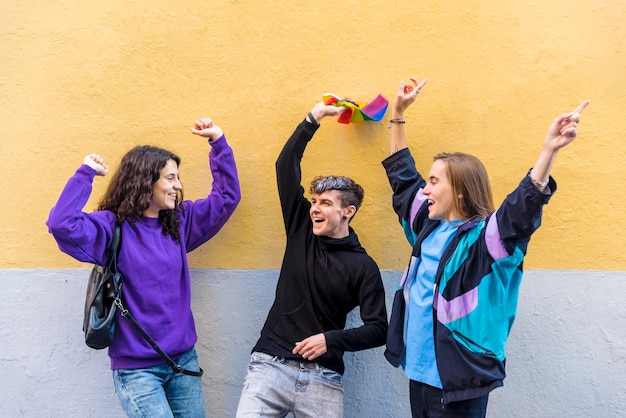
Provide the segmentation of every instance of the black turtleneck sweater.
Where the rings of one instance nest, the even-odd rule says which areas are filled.
[[[309,211],[311,204],[304,196],[304,190],[301,184],[301,172],[300,163],[307,145],[319,126],[303,121],[296,129],[285,145],[276,163],[277,179],[280,199],[287,236],[285,252],[277,286],[275,299],[261,332],[261,337],[253,349],[268,354],[306,362],[301,356],[292,354],[295,343],[318,333],[324,333],[328,352],[312,361],[341,374],[344,374],[343,352],[348,351],[357,351],[384,345],[387,329],[387,316],[383,286],[379,269],[375,262],[360,244],[357,236],[351,227],[348,237],[337,239],[313,235]],[[359,305],[363,326],[344,330],[347,314]]]

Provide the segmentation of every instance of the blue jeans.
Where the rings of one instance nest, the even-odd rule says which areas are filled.
[[[443,393],[442,389],[433,387],[423,383],[412,380],[410,380],[410,399],[412,418],[485,418],[488,400],[488,394],[478,398],[444,404],[443,401]]]
[[[251,357],[236,415],[237,418],[265,417],[284,417],[290,412],[297,418],[306,417],[317,418],[321,417],[330,418],[342,418],[344,393],[341,375],[334,371],[324,368],[317,364],[285,359],[257,352],[253,352]]]
[[[129,418],[167,418],[178,417],[199,418],[206,417],[202,388],[201,378],[177,373],[176,374],[166,363],[156,366],[140,369],[118,369],[112,371],[115,389],[123,409]],[[199,370],[198,358],[195,349],[191,349],[180,357],[177,363],[184,368],[192,370]]]

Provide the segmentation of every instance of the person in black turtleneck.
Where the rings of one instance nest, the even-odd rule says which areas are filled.
[[[262,416],[283,417],[291,412],[296,416],[319,417],[343,417],[343,391],[342,376],[344,372],[343,352],[373,348],[384,344],[388,325],[383,284],[378,266],[361,245],[356,234],[349,224],[363,201],[363,188],[350,178],[339,176],[322,176],[314,178],[310,186],[311,202],[304,197],[304,189],[301,185],[301,160],[306,147],[319,127],[322,118],[341,114],[346,108],[329,105],[319,102],[298,126],[285,145],[276,162],[276,169],[279,195],[287,237],[285,251],[274,300],[259,339],[253,349],[237,411],[237,418]],[[360,327],[344,330],[347,314],[358,305],[363,323]]]

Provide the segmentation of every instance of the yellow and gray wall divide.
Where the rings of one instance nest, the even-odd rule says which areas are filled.
[[[0,282],[4,302],[0,312],[0,416],[123,417],[114,393],[106,352],[90,350],[83,342],[81,328],[85,288],[90,266],[75,261],[59,251],[44,222],[68,178],[90,152],[102,155],[114,171],[124,153],[136,144],[151,144],[170,149],[182,157],[181,174],[187,199],[201,198],[210,191],[211,178],[206,155],[210,146],[187,130],[197,118],[207,115],[223,128],[239,165],[243,199],[233,217],[216,237],[190,255],[194,310],[199,337],[198,348],[209,417],[234,416],[250,353],[272,301],[285,241],[273,165],[286,138],[326,92],[366,102],[380,94],[392,101],[400,79],[430,79],[405,116],[407,138],[418,167],[426,173],[436,152],[461,151],[476,155],[487,165],[496,202],[502,201],[534,164],[551,120],[589,98],[592,102],[582,115],[578,139],[558,153],[552,173],[559,188],[543,212],[542,225],[530,242],[516,320],[507,347],[507,380],[490,396],[489,417],[605,417],[626,414],[626,308],[622,302],[626,289],[626,164],[626,147],[623,139],[624,87],[626,2],[479,0],[463,3],[434,1],[285,1],[217,0],[70,2],[25,0],[1,5],[0,131],[4,196],[0,219]],[[411,252],[391,207],[391,191],[380,161],[389,155],[388,112],[383,121],[344,125],[327,118],[308,147],[303,163],[303,182],[319,174],[350,175],[365,188],[365,200],[353,224],[364,246],[383,271],[388,304]],[[408,382],[402,371],[387,365],[380,348],[347,355],[345,417],[408,417]],[[97,177],[86,211],[94,210],[110,179]],[[359,312],[353,312],[348,326],[359,325]]]

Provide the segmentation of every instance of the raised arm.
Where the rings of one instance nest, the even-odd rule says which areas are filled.
[[[204,117],[195,121],[194,127],[189,130],[194,134],[208,139],[211,149],[209,153],[209,164],[213,180],[210,192],[206,198],[183,202],[185,209],[181,218],[186,231],[187,242],[186,247],[188,252],[198,247],[216,234],[225,224],[234,212],[241,199],[241,192],[237,169],[233,151],[227,141],[223,130],[208,117]]]
[[[319,102],[312,109],[294,131],[283,147],[276,162],[276,173],[279,195],[285,226],[288,231],[291,225],[298,225],[298,220],[304,215],[308,216],[309,205],[308,201],[304,196],[304,189],[301,184],[301,163],[306,147],[319,127],[320,121],[327,116],[336,116],[347,109],[343,106],[336,107]]]
[[[103,176],[107,175],[109,168],[102,156],[94,153],[84,157],[82,164],[68,181],[64,188],[55,205],[51,210],[46,223],[49,231],[55,239],[61,251],[80,261],[103,265],[105,261],[105,250],[112,235],[115,215],[108,211],[99,211],[91,213],[82,212],[91,195],[93,179],[97,176]]]
[[[404,111],[415,101],[417,96],[428,80],[426,79],[420,82],[414,78],[410,78],[413,85],[407,85],[404,81],[400,81],[395,99],[392,106],[392,117],[390,121],[391,136],[390,141],[390,151],[392,154],[402,149],[407,148],[407,144],[404,126]]]
[[[571,112],[563,114],[558,117],[552,122],[541,150],[538,159],[530,172],[530,176],[536,186],[542,191],[546,188],[548,181],[551,169],[558,151],[572,142],[577,137],[577,127],[581,117],[581,113],[590,102],[586,99],[575,109]]]

